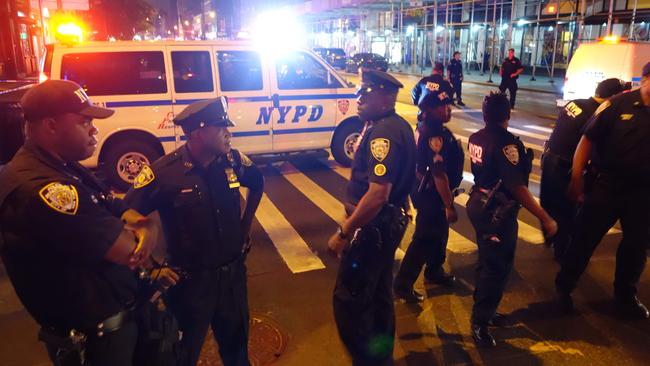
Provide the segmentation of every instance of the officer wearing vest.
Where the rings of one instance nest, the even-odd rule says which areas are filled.
[[[586,99],[579,99],[571,101],[561,110],[549,139],[546,144],[546,148],[542,157],[542,171],[540,195],[540,202],[542,206],[558,223],[558,233],[552,240],[555,258],[559,260],[569,244],[573,227],[576,210],[576,205],[568,199],[567,190],[570,178],[573,155],[581,137],[586,123],[601,103],[608,98],[625,90],[626,86],[620,79],[612,78],[603,81],[598,84],[593,97]]]
[[[476,238],[479,250],[478,264],[471,321],[472,336],[478,346],[495,346],[496,343],[487,326],[497,323],[502,316],[496,313],[509,274],[513,265],[518,232],[517,215],[521,205],[538,218],[549,236],[553,236],[557,230],[557,224],[541,207],[527,188],[529,175],[532,168],[533,150],[526,149],[521,141],[507,130],[510,113],[509,102],[506,96],[500,93],[492,93],[484,98],[482,109],[486,127],[471,135],[469,139],[469,153],[471,161],[471,167],[475,180],[467,205],[467,213],[476,233]]]
[[[514,49],[510,48],[508,51],[508,57],[503,62],[500,69],[501,82],[499,88],[500,92],[504,93],[506,89],[509,91],[510,104],[510,108],[514,109],[518,87],[517,81],[518,75],[522,73],[524,69],[519,59],[514,56]]]
[[[616,256],[616,270],[614,284],[614,292],[617,308],[623,316],[646,320],[649,316],[648,310],[636,297],[638,282],[646,263],[646,247],[649,239],[650,215],[650,133],[650,62],[642,69],[641,88],[614,97],[602,103],[588,123],[574,155],[569,193],[571,198],[582,203],[572,241],[564,256],[561,269],[556,278],[556,283],[562,306],[567,310],[573,310],[573,303],[570,294],[584,271],[594,250],[608,230],[620,219],[623,235]],[[596,178],[589,192],[584,192],[582,172],[591,156],[596,172]]]
[[[394,254],[404,234],[408,221],[405,210],[409,193],[414,182],[416,150],[413,132],[408,123],[394,111],[398,89],[404,86],[385,71],[363,71],[357,100],[359,116],[365,123],[355,155],[352,167],[351,179],[348,185],[346,209],[348,217],[340,226],[338,232],[329,239],[328,246],[341,260],[333,296],[334,314],[340,337],[350,354],[354,365],[392,365],[395,321],[392,287],[393,280],[392,269]]]
[[[445,91],[448,95],[452,95],[453,91],[451,84],[446,80],[444,78],[444,65],[440,62],[435,62],[432,71],[431,75],[423,78],[413,87],[411,95],[412,95],[412,104],[418,106],[424,97],[431,92],[436,92],[440,90]],[[418,110],[418,121],[421,121],[421,110]]]
[[[228,118],[226,97],[221,97],[192,103],[177,116],[173,122],[182,128],[188,139],[186,144],[156,161],[151,167],[145,166],[124,199],[126,204],[144,213],[159,212],[165,233],[169,264],[186,272],[188,277],[169,289],[169,307],[178,320],[183,336],[181,343],[184,352],[180,365],[196,365],[209,326],[212,328],[224,366],[249,365],[247,344],[249,321],[246,278],[245,256],[248,250],[250,226],[263,192],[263,175],[246,155],[230,147],[231,135],[227,128],[235,124]],[[248,187],[249,191],[243,215],[240,206],[240,186]]]
[[[394,283],[394,295],[408,302],[418,302],[423,300],[424,296],[413,289],[413,285],[417,279],[426,261],[425,281],[446,286],[453,286],[455,277],[445,273],[442,266],[445,262],[449,225],[457,220],[457,214],[453,202],[452,190],[456,188],[462,180],[464,157],[462,148],[451,132],[443,125],[451,119],[451,97],[444,91],[429,92],[419,106],[422,111],[423,121],[418,128],[416,173],[418,183],[411,195],[412,201],[417,211],[416,226],[411,243],[408,248]]]
[[[462,102],[462,95],[461,97],[462,89],[463,73],[462,66],[462,62],[460,59],[461,54],[457,51],[455,51],[451,60],[447,68],[448,74],[448,80],[450,81],[453,91],[450,97],[453,105],[454,93],[456,98],[458,106],[465,106],[465,103]]]
[[[0,253],[15,291],[26,309],[41,327],[38,338],[44,342],[54,365],[131,365],[138,332],[131,310],[136,300],[137,276],[132,269],[148,257],[157,238],[155,223],[124,207],[93,174],[78,163],[92,155],[96,147],[97,130],[92,123],[93,118],[108,118],[114,111],[94,106],[80,86],[70,81],[50,80],[31,88],[21,100],[25,118],[26,141],[6,167],[0,172]]]

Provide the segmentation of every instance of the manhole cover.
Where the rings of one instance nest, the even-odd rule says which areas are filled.
[[[249,346],[249,359],[252,366],[262,366],[269,365],[278,359],[285,349],[287,341],[287,337],[274,320],[265,315],[259,314],[250,314],[250,321]],[[198,365],[211,366],[223,365],[219,355],[218,346],[210,329],[207,335],[201,351]]]

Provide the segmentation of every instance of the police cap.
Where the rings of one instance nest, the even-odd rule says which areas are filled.
[[[363,69],[361,73],[361,85],[357,93],[359,95],[368,93],[374,89],[380,89],[389,92],[396,92],[398,89],[403,87],[403,84],[398,81],[398,80],[388,73],[377,70],[371,70]]]
[[[48,80],[31,88],[21,97],[21,104],[26,121],[34,121],[67,113],[73,113],[92,118],[104,119],[110,117],[114,112],[113,110],[100,107],[93,105],[85,91],[76,83],[67,80]]]
[[[447,91],[443,89],[433,91],[428,91],[426,95],[422,98],[418,104],[418,107],[422,110],[426,108],[434,108],[443,105],[453,104],[453,101]]]
[[[211,125],[217,127],[231,127],[236,125],[228,118],[227,111],[227,100],[224,96],[215,98],[203,100],[192,103],[173,119],[174,124],[180,126],[186,134],[203,127],[207,125]]]
[[[626,90],[630,90],[631,84],[627,84],[621,80],[617,78],[610,78],[602,81],[598,84],[595,93],[595,97],[600,98],[609,98]]]

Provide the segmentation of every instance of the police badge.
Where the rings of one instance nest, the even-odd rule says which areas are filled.
[[[244,153],[240,152],[239,151],[241,162],[241,164],[246,167],[249,167],[253,165],[252,161]]]
[[[370,144],[371,148],[371,152],[373,156],[377,161],[381,162],[385,159],[389,152],[390,148],[390,140],[383,138],[377,138],[372,140]]]
[[[509,144],[511,145],[508,145],[503,148],[503,152],[505,156],[513,165],[517,165],[519,161],[519,154],[517,146],[513,144]]]
[[[72,185],[69,185],[57,182],[53,182],[45,186],[39,191],[39,195],[46,204],[51,208],[61,213],[71,215],[75,215],[77,211],[79,198],[76,188]]]
[[[155,178],[155,176],[152,170],[148,165],[144,165],[141,171],[135,179],[134,182],[134,189],[138,189],[143,187],[147,185],[152,182]]]
[[[429,146],[434,152],[439,153],[440,153],[441,150],[443,145],[443,141],[441,137],[437,136],[435,137],[431,137],[428,142],[429,142]]]

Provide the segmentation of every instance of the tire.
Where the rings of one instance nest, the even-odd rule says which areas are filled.
[[[353,147],[360,135],[361,130],[363,126],[360,120],[358,118],[354,120],[350,120],[346,123],[341,124],[336,130],[332,142],[331,151],[334,158],[338,163],[345,167],[350,167],[354,158],[354,154]]]
[[[132,185],[135,178],[140,172],[144,164],[150,165],[161,156],[158,150],[149,143],[137,139],[135,140],[123,140],[110,145],[106,150],[103,161],[103,172],[109,183],[115,188],[121,191],[127,191]]]

